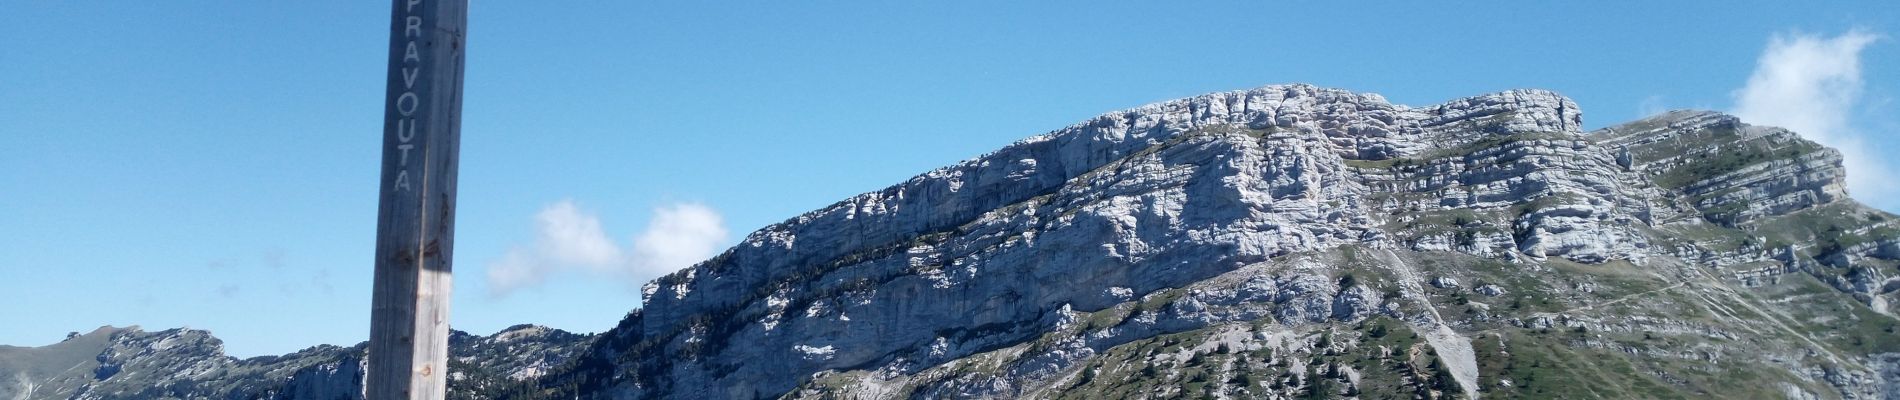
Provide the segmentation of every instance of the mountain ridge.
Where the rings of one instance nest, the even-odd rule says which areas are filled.
[[[451,368],[481,375],[451,382],[451,395],[488,398],[1325,398],[1640,397],[1673,398],[1900,398],[1900,265],[1900,218],[1856,203],[1846,191],[1839,153],[1784,129],[1749,125],[1732,116],[1706,111],[1675,111],[1585,132],[1579,105],[1553,91],[1511,90],[1418,107],[1392,104],[1379,95],[1295,84],[1209,94],[1111,112],[761,228],[718,256],[646,284],[643,305],[601,334],[509,354],[496,363],[460,358]],[[310,382],[361,374],[344,361],[311,370]],[[518,326],[484,338],[491,343],[534,328]],[[566,355],[516,362],[538,350]]]
[[[870,396],[1026,396],[1072,380],[1097,354],[1160,335],[1260,319],[1247,314],[1139,327],[1125,321],[1095,332],[1069,332],[1068,322],[1104,312],[1136,312],[1149,300],[1183,301],[1174,291],[1251,268],[1278,274],[1295,291],[1235,305],[1280,309],[1314,289],[1314,304],[1341,302],[1342,313],[1294,307],[1274,329],[1298,330],[1365,321],[1369,313],[1400,320],[1423,337],[1432,369],[1449,375],[1426,386],[1431,394],[1475,397],[1499,384],[1480,381],[1485,361],[1465,333],[1497,319],[1471,321],[1467,315],[1442,316],[1441,286],[1425,290],[1424,262],[1459,253],[1463,265],[1499,260],[1529,271],[1556,271],[1552,265],[1628,265],[1621,272],[1651,275],[1667,287],[1721,292],[1726,282],[1704,283],[1700,263],[1681,260],[1679,229],[1722,229],[1722,236],[1754,218],[1780,219],[1819,207],[1851,208],[1858,216],[1884,216],[1844,199],[1838,155],[1773,128],[1679,124],[1670,115],[1639,121],[1710,138],[1706,143],[1623,143],[1617,152],[1600,143],[1641,124],[1583,133],[1580,107],[1554,92],[1518,89],[1417,108],[1388,104],[1382,97],[1303,85],[1285,85],[1192,97],[1113,112],[763,228],[724,254],[646,286],[646,305],[605,335],[590,354],[600,358],[550,379],[602,397],[774,397],[788,387],[811,388],[831,373],[852,376],[811,390]],[[1854,255],[1788,253],[1789,260],[1859,257],[1873,265],[1811,275],[1856,291],[1875,316],[1887,317],[1890,235],[1851,245],[1868,250]],[[1378,297],[1336,283],[1340,267],[1299,274],[1298,258],[1335,257],[1341,252],[1374,252]],[[1031,345],[1067,333],[1071,349],[1005,359],[1020,369],[978,373],[932,372],[997,350],[1049,352]],[[1894,389],[1865,380],[1757,390],[1861,396]],[[1746,296],[1704,297],[1698,308],[1763,307]],[[1710,189],[1683,195],[1654,181],[1673,176]],[[1761,198],[1784,199],[1783,206],[1755,210],[1746,201]],[[1487,296],[1506,296],[1507,287],[1490,283],[1472,288]],[[1752,180],[1738,174],[1764,163],[1774,173]],[[1521,325],[1551,324],[1549,314],[1510,319]],[[1649,157],[1669,150],[1701,155],[1696,160]],[[1759,265],[1766,253],[1726,254]],[[1815,148],[1776,154],[1788,142]],[[1858,366],[1856,376],[1869,377],[1875,367]],[[1717,207],[1739,208],[1733,220]]]
[[[365,344],[348,347],[322,344],[287,354],[240,358],[224,355],[222,341],[203,330],[177,328],[148,332],[135,325],[124,328],[104,326],[84,335],[75,333],[59,343],[37,347],[0,346],[0,375],[9,378],[0,382],[0,399],[116,399],[187,398],[262,399],[289,398],[360,399]],[[451,330],[450,398],[470,399],[487,397],[486,392],[513,382],[532,379],[561,364],[593,337],[540,326],[523,324],[510,327],[484,337]]]

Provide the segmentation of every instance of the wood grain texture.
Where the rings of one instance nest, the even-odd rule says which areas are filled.
[[[383,149],[368,366],[365,390],[366,399],[441,399],[445,396],[449,303],[452,286],[452,259],[467,0],[394,0],[392,12],[391,45]]]

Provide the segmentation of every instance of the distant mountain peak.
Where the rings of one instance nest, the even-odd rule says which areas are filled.
[[[283,356],[264,356],[241,360],[224,354],[222,341],[203,330],[176,328],[148,333],[136,326],[121,328],[106,326],[52,345],[34,348],[0,347],[0,375],[14,378],[0,381],[0,399],[133,399],[172,398],[361,399],[364,346],[345,347],[323,344]],[[594,336],[523,324],[483,338],[461,334],[451,344],[451,395],[457,398],[489,398],[499,388],[537,376],[575,356]]]

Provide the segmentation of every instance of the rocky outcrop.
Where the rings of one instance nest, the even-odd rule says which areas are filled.
[[[457,331],[451,332],[450,345],[455,358],[475,370],[502,372],[507,381],[519,381],[538,377],[550,370],[563,364],[581,351],[584,347],[575,344],[585,343],[590,339],[590,335],[577,334],[547,327],[523,324],[509,327],[491,335],[479,336]]]
[[[94,368],[94,382],[83,386],[74,397],[84,399],[186,397],[195,392],[200,381],[226,370],[238,364],[237,360],[224,356],[222,342],[202,330],[174,329],[156,332],[145,332],[136,328],[114,332],[109,345],[97,355],[98,366]]]
[[[1693,206],[1712,222],[1731,226],[1763,217],[1781,215],[1845,199],[1845,176],[1839,152],[1802,139],[1797,134],[1780,128],[1748,126],[1731,116],[1711,112],[1677,111],[1599,132],[1607,144],[1628,150],[1632,155],[1631,167],[1655,177],[1659,186],[1680,191],[1669,195]]]
[[[1489,325],[1542,330],[1575,320],[1523,314],[1528,302],[1610,295],[1618,283],[1586,278],[1558,288],[1437,276],[1428,289],[1419,271],[1449,252],[1460,265],[1510,270],[1488,279],[1552,271],[1553,267],[1637,270],[1748,267],[1772,262],[1764,238],[1741,229],[1841,203],[1838,155],[1778,129],[1750,127],[1712,113],[1677,113],[1591,133],[1581,132],[1581,113],[1573,102],[1551,92],[1521,89],[1420,108],[1394,105],[1375,95],[1291,84],[1200,96],[1111,113],[761,229],[713,259],[647,285],[644,309],[635,311],[584,358],[595,367],[569,367],[543,382],[560,396],[589,393],[615,398],[776,396],[791,391],[816,395],[844,387],[866,396],[1040,397],[1075,381],[1079,370],[1114,350],[1170,335],[1249,324],[1248,335],[1277,335],[1381,319],[1400,320],[1428,352],[1408,356],[1437,366],[1413,368],[1408,388],[1473,396],[1488,389],[1474,340],[1460,330]],[[1697,222],[1739,239],[1734,248],[1716,248],[1669,233]],[[1847,258],[1882,252],[1876,243],[1859,245]],[[1847,283],[1862,289],[1883,283],[1880,276]],[[1256,346],[1241,340],[1223,343],[1230,349]],[[1445,303],[1466,312],[1445,316]]]
[[[178,329],[150,332],[139,329],[105,327],[91,334],[74,336],[59,344],[38,348],[0,348],[0,374],[19,378],[9,382],[0,382],[0,393],[12,399],[362,399],[365,346],[346,347],[320,345],[291,354],[240,359],[224,355],[222,341],[201,330]],[[509,384],[537,377],[554,366],[565,364],[591,341],[592,335],[580,335],[533,325],[519,325],[485,337],[451,331],[450,398],[494,398]],[[73,376],[59,371],[80,372],[84,376]]]
[[[1136,294],[1182,286],[1276,256],[1381,240],[1382,205],[1368,201],[1369,185],[1397,185],[1368,179],[1345,162],[1352,158],[1418,156],[1452,149],[1421,145],[1431,138],[1456,143],[1543,132],[1577,137],[1575,105],[1549,92],[1521,91],[1468,99],[1428,110],[1394,106],[1377,97],[1306,86],[1283,86],[1198,97],[1115,113],[1015,144],[1002,150],[763,229],[723,256],[651,284],[638,333],[639,339],[691,363],[674,363],[656,390],[714,391],[740,397],[781,392],[801,378],[783,371],[817,371],[876,363],[911,372],[987,348],[956,342],[981,331],[981,340],[1021,341],[1050,327],[1058,309],[1099,310],[1126,300],[1101,289],[1119,287]],[[1534,214],[1524,219],[1525,241],[1541,243],[1599,228],[1565,225],[1563,218],[1592,218],[1595,214]],[[1414,190],[1433,194],[1453,185],[1494,190],[1490,183],[1531,171],[1480,169],[1470,184],[1436,179],[1438,170],[1409,170]],[[1559,254],[1594,250],[1532,244]],[[1534,151],[1476,157],[1538,158]],[[1473,201],[1506,202],[1474,192]],[[946,351],[921,351],[942,340]]]

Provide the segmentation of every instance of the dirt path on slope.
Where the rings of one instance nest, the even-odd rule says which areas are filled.
[[[1414,327],[1439,356],[1443,364],[1459,384],[1468,398],[1478,399],[1479,372],[1470,338],[1460,335],[1444,324],[1444,320],[1425,294],[1421,284],[1422,280],[1414,269],[1389,250],[1380,250],[1381,261],[1385,262],[1399,278],[1400,288],[1405,297],[1417,302],[1432,315],[1429,323],[1417,322],[1413,323]]]

